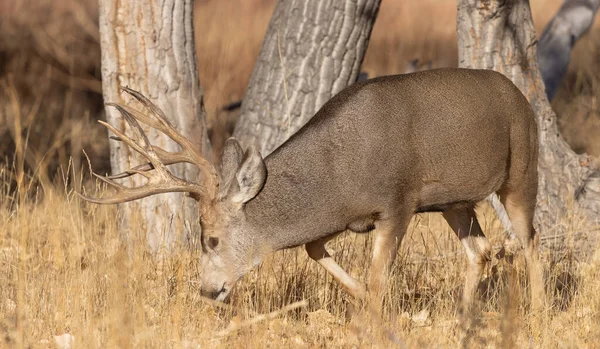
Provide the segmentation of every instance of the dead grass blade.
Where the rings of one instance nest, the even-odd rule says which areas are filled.
[[[285,313],[295,309],[308,306],[308,300],[303,300],[288,305],[278,310],[265,314],[259,315],[247,320],[239,322],[232,321],[227,328],[217,333],[216,336],[221,337],[227,336],[234,333],[243,328],[251,326],[260,322],[273,319]]]

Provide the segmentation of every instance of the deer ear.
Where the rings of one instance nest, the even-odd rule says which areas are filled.
[[[258,149],[254,146],[250,146],[245,153],[241,163],[235,175],[236,181],[233,182],[229,191],[230,200],[235,203],[242,204],[247,202],[256,196],[262,188],[266,180],[267,174],[267,170],[263,159]]]
[[[221,168],[222,191],[227,192],[236,174],[236,171],[239,167],[244,155],[243,151],[239,143],[235,138],[231,137],[225,143],[224,147],[222,151],[220,168]]]

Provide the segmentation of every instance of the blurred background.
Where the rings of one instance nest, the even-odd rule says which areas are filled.
[[[110,172],[107,131],[95,121],[104,118],[101,84],[97,0],[1,0],[0,5],[0,155],[4,166],[11,167],[15,151],[15,132],[20,131],[26,142],[25,166],[35,180],[52,182],[59,169],[67,167],[71,156],[80,164],[84,149],[98,173]],[[224,106],[242,99],[276,0],[195,0],[195,33],[200,81],[204,90],[210,137],[215,140],[228,136],[234,126],[237,111],[223,111]],[[416,60],[417,69],[457,66],[457,43],[455,30],[456,0],[384,0],[371,37],[362,69],[369,77],[406,72]],[[591,31],[578,42],[572,55],[568,73],[551,104],[558,115],[562,134],[574,150],[600,156],[600,113],[598,107],[600,72],[600,26],[597,20]],[[531,4],[538,37],[561,4],[561,0],[532,0]]]

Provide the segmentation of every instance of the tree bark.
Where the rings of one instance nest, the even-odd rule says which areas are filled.
[[[276,148],[311,118],[325,102],[344,88],[356,81],[367,46],[369,38],[380,4],[380,0],[279,0],[270,23],[242,105],[241,114],[233,134],[245,146],[256,143],[264,157]]]
[[[536,37],[528,1],[520,0],[497,1],[459,0],[458,5],[457,27],[459,55],[459,63],[460,67],[497,70],[511,79],[520,89],[531,103],[537,118],[540,145],[538,201],[535,222],[544,242],[544,236],[558,236],[557,240],[583,226],[576,219],[581,218],[594,225],[584,225],[596,229],[600,215],[600,178],[598,161],[586,155],[576,155],[563,140],[559,134],[555,115],[551,108],[546,95],[543,80],[538,66]]]
[[[575,44],[591,27],[594,21],[595,14],[600,6],[600,0],[566,0],[556,14],[545,28],[540,38],[538,54],[539,60],[539,65],[546,89],[548,99],[551,100],[559,87],[563,77],[567,70],[570,58],[570,54]]]
[[[128,86],[142,93],[163,109],[174,125],[208,154],[209,147],[204,118],[203,93],[200,87],[197,71],[193,29],[193,0],[128,1],[101,0],[99,21],[102,56],[103,101],[133,104],[133,100],[119,91],[120,86]],[[189,239],[197,220],[197,211],[193,200],[185,199],[181,193],[169,193],[119,205],[120,223],[125,238],[132,242],[132,232],[143,231],[151,252],[163,254]],[[144,161],[141,157],[119,142],[110,141],[112,173],[119,173]],[[144,126],[145,131],[153,144],[170,151],[178,150],[176,144],[160,133]],[[192,165],[174,165],[174,175],[190,180],[196,180],[198,172]],[[106,107],[107,122],[121,130],[126,130],[126,124],[114,108]],[[140,176],[134,176],[125,181],[124,185],[137,186],[144,183]],[[134,223],[142,226],[132,229]]]

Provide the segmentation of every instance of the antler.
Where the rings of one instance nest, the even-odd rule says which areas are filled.
[[[106,122],[98,121],[117,136],[111,138],[125,143],[131,148],[146,158],[148,162],[137,166],[116,175],[103,177],[93,173],[98,178],[116,189],[116,195],[105,198],[92,198],[76,193],[85,200],[99,204],[112,204],[126,202],[161,193],[176,192],[185,192],[197,200],[204,200],[215,197],[219,182],[216,170],[196,149],[195,145],[178,131],[167,119],[163,111],[140,93],[127,87],[121,89],[134,97],[152,113],[156,119],[150,117],[126,106],[112,103],[106,104],[117,108],[136,135],[137,143],[132,139]],[[168,152],[159,147],[151,145],[138,120],[147,125],[163,133],[180,145],[182,151],[174,153]],[[184,162],[190,163],[198,167],[204,178],[203,185],[192,183],[176,177],[166,166],[167,165]],[[148,179],[147,183],[140,187],[132,188],[126,187],[113,180],[125,178],[136,174],[141,175]]]

